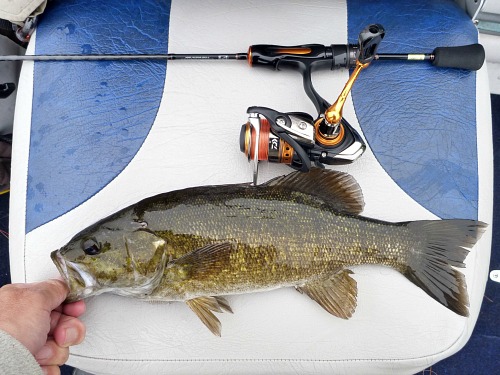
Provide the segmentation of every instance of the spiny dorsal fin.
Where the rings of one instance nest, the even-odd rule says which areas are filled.
[[[214,297],[207,296],[191,299],[186,301],[186,303],[205,325],[214,335],[221,336],[221,324],[217,317],[212,313],[215,312],[222,313],[223,311],[232,312],[227,300],[220,296]]]
[[[349,270],[342,270],[329,279],[312,282],[296,288],[299,292],[304,293],[316,302],[328,312],[333,315],[343,319],[349,319],[354,312],[357,304],[356,298],[357,296],[357,284],[355,280],[349,276],[353,272]]]
[[[360,187],[354,177],[346,173],[326,169],[314,168],[308,173],[298,172],[293,172],[287,175],[278,177],[269,181],[262,185],[268,187],[279,187],[285,189],[315,196],[330,204],[338,211],[358,215],[363,211],[364,203],[362,192]]]

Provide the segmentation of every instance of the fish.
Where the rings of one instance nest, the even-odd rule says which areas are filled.
[[[289,287],[312,299],[331,315],[348,320],[354,313],[357,303],[357,285],[351,268],[358,265],[386,266],[396,270],[438,302],[458,315],[467,317],[469,302],[465,277],[457,268],[463,268],[466,256],[487,228],[487,224],[476,220],[456,219],[388,222],[362,216],[364,201],[361,189],[353,176],[342,172],[317,168],[307,173],[295,172],[271,180],[261,185],[241,184],[202,186],[173,191],[146,198],[115,213],[78,233],[63,247],[51,253],[51,258],[71,290],[66,301],[70,302],[105,293],[111,293],[148,301],[184,301],[214,335],[221,336],[221,323],[215,313],[232,312],[227,296],[239,294],[262,292]]]

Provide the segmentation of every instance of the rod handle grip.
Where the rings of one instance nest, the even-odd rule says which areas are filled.
[[[485,52],[483,46],[480,44],[472,44],[468,45],[451,47],[436,47],[433,52],[434,58],[432,62],[433,65],[439,67],[444,67],[471,70],[479,70],[483,65],[485,58]]]
[[[337,44],[327,46],[318,44],[309,44],[293,46],[265,45],[250,45],[247,55],[248,63],[253,67],[259,66],[268,68],[274,70],[282,70],[287,69],[296,70],[301,72],[314,67],[314,70],[334,70],[342,68],[348,68],[355,65],[357,46],[353,45]]]

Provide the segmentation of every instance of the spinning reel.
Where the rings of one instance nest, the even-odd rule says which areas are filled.
[[[303,84],[305,91],[315,106],[319,116],[314,118],[305,112],[284,113],[263,107],[248,107],[248,122],[242,126],[240,134],[240,149],[253,164],[253,180],[255,184],[257,180],[259,162],[264,160],[272,162],[283,163],[303,172],[308,172],[313,164],[343,164],[353,162],[364,152],[366,145],[360,136],[342,115],[343,106],[352,87],[360,72],[374,60],[377,49],[385,34],[383,25],[373,24],[365,28],[359,35],[357,49],[349,45],[333,45],[329,47],[318,45],[309,45],[286,48],[266,45],[253,46],[249,48],[248,61],[253,66],[257,65],[266,66],[275,70],[289,68],[299,70],[303,77]],[[313,69],[347,67],[355,65],[355,67],[338,99],[331,105],[317,93],[311,82],[311,73]]]

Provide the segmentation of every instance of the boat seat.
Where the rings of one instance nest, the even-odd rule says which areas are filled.
[[[234,314],[220,314],[222,337],[213,336],[183,302],[152,304],[109,294],[89,298],[83,320],[87,327],[86,341],[72,348],[68,364],[93,374],[307,374],[413,374],[460,350],[469,339],[477,319],[487,279],[491,242],[493,167],[490,100],[486,67],[476,71],[438,68],[427,62],[375,61],[359,75],[342,113],[368,145],[363,155],[351,164],[326,167],[353,174],[363,190],[365,216],[394,222],[425,219],[467,218],[481,220],[491,225],[467,257],[465,272],[470,300],[470,317],[464,319],[442,306],[395,271],[375,265],[353,268],[358,287],[358,306],[352,318],[346,321],[329,315],[314,302],[290,288],[255,294],[227,296]],[[316,117],[316,110],[304,91],[299,73],[251,68],[243,61],[188,61],[24,62],[19,82],[15,117],[11,190],[10,255],[12,282],[32,282],[59,276],[49,256],[83,229],[122,208],[158,193],[196,186],[251,182],[253,169],[239,149],[239,134],[249,106],[266,106],[282,112],[307,112]],[[30,54],[244,53],[250,45],[356,44],[359,32],[368,24],[381,23],[387,32],[378,52],[384,53],[432,52],[435,47],[478,43],[478,32],[469,17],[452,1],[439,0],[377,1],[362,0],[268,1],[237,0],[228,2],[150,0],[146,1],[50,0],[27,49]],[[317,91],[330,102],[335,101],[350,75],[347,69],[314,72],[312,78]],[[259,183],[292,171],[284,164],[260,163]],[[308,228],[298,224],[297,231],[307,232]]]

